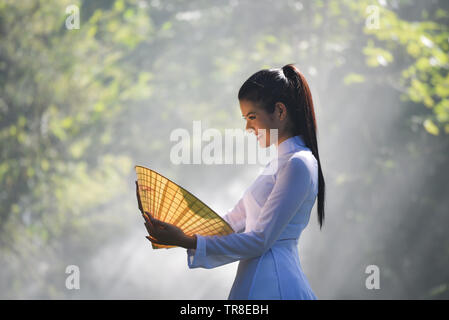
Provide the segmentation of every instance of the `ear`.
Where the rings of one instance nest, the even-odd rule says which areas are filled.
[[[276,114],[279,118],[279,120],[283,121],[287,116],[287,109],[283,103],[281,102],[277,102],[275,106],[276,108]]]

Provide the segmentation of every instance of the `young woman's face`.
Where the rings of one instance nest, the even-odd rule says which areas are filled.
[[[245,130],[252,131],[256,135],[259,145],[264,148],[269,146],[273,143],[277,142],[270,139],[270,129],[278,129],[278,141],[279,139],[279,132],[280,126],[282,122],[279,116],[278,108],[271,114],[260,108],[257,105],[250,101],[244,100],[239,100],[242,116],[246,121],[246,125]],[[266,130],[259,130],[264,129]]]

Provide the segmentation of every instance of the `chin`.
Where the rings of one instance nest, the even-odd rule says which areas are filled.
[[[269,145],[269,143],[267,143],[267,138],[265,137],[258,139],[258,143],[261,148],[267,148]]]

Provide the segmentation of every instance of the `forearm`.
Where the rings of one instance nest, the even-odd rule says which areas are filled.
[[[264,236],[253,232],[246,233],[234,233],[226,235],[214,236],[198,236],[197,243],[197,247],[195,251],[187,250],[189,268],[195,268],[200,267],[209,269],[240,260],[250,258],[261,255],[265,249],[263,240]]]

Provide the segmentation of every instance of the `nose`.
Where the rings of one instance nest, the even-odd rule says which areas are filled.
[[[254,129],[249,125],[249,121],[246,121],[246,125],[245,130],[250,133],[254,132]]]

